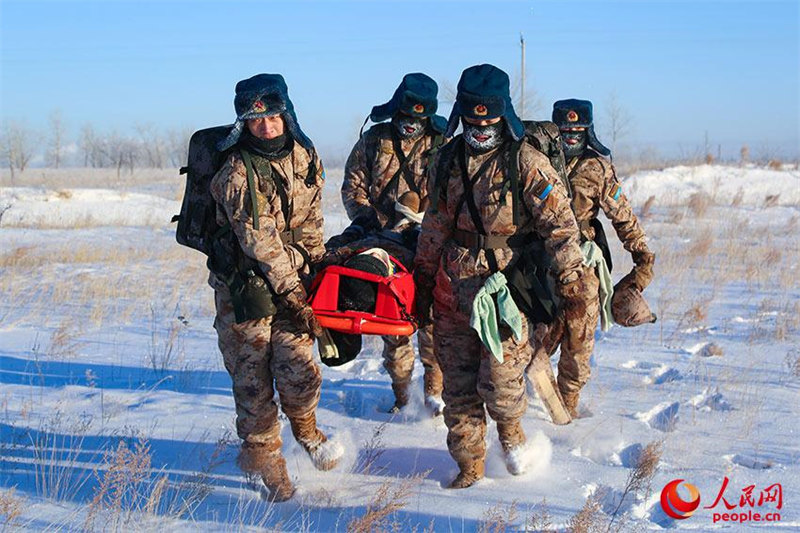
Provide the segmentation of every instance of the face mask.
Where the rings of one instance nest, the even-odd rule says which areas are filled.
[[[418,137],[424,132],[426,120],[425,118],[413,117],[401,114],[397,114],[392,119],[392,123],[402,138],[406,138],[406,139]]]
[[[585,129],[584,131],[562,131],[561,133],[566,160],[581,155],[587,146],[587,137]]]
[[[479,152],[486,152],[495,148],[502,143],[504,135],[504,124],[502,120],[494,124],[483,126],[472,125],[462,120],[462,124],[464,132],[463,137],[466,143],[475,150]]]

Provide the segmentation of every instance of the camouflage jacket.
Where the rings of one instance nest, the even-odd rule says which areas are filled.
[[[211,181],[211,193],[217,204],[217,222],[222,226],[229,222],[245,255],[255,260],[276,293],[283,294],[295,288],[300,282],[300,277],[310,274],[310,265],[306,264],[304,253],[309,256],[312,263],[318,261],[325,252],[323,244],[322,192],[324,173],[322,165],[315,151],[308,152],[296,142],[292,152],[282,158],[271,161],[253,156],[253,163],[257,189],[256,194],[258,209],[259,230],[254,229],[251,196],[247,181],[246,168],[238,151],[233,152]],[[283,213],[281,200],[273,179],[280,179],[289,200],[290,219],[288,225]],[[303,232],[299,242],[284,244],[280,237],[281,232],[303,226]],[[259,165],[270,164],[272,171],[272,179],[265,178],[259,170]],[[313,162],[317,174],[308,179],[309,165]]]
[[[611,222],[625,249],[630,252],[649,252],[646,242],[646,236],[626,197],[623,193],[612,164],[591,148],[587,148],[582,155],[574,158],[568,162],[567,171],[573,194],[572,206],[583,240],[595,240],[595,231],[590,222],[596,218],[601,208]]]
[[[465,147],[467,172],[473,179],[473,197],[486,234],[506,236],[533,233],[543,240],[546,250],[553,260],[553,270],[557,280],[565,283],[577,278],[582,265],[578,229],[565,191],[547,157],[527,143],[523,143],[519,152],[519,175],[522,204],[518,227],[513,224],[513,203],[512,192],[505,184],[509,166],[509,148],[498,148],[502,151],[481,175],[475,175],[495,151],[478,155],[472,153],[469,147]],[[457,160],[463,142],[458,136],[441,150],[431,167],[430,184],[432,194],[439,170],[439,158],[450,157],[449,173],[439,187],[439,198],[426,212],[418,245],[415,266],[423,276],[433,279],[440,267],[440,262],[450,278],[464,279],[476,276],[484,278],[491,274],[485,251],[477,248],[465,249],[454,240],[455,229],[478,233],[464,196],[464,186],[461,176],[461,167]],[[510,248],[494,249],[498,268],[503,270],[519,251]]]
[[[405,192],[414,189],[423,199],[427,190],[427,170],[430,150],[435,136],[426,132],[423,136],[413,139],[393,140],[393,125],[388,122],[375,125],[362,136],[351,151],[345,166],[341,195],[348,217],[352,220],[360,216],[369,215],[374,209],[383,228],[393,226],[395,212],[394,203]],[[389,183],[402,165],[395,149],[395,142],[399,142],[403,155],[408,156],[416,143],[420,142],[411,160],[406,163],[407,176],[400,175],[394,184]],[[384,195],[383,191],[388,186],[392,187]]]

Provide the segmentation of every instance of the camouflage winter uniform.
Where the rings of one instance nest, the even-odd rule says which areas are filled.
[[[595,240],[596,231],[592,224],[601,208],[611,222],[626,250],[632,253],[638,262],[644,261],[642,272],[648,284],[652,277],[652,254],[646,245],[646,237],[626,197],[622,192],[612,164],[594,150],[587,147],[582,154],[568,162],[567,171],[572,190],[572,206],[583,240]],[[558,386],[566,400],[572,394],[579,392],[589,379],[590,373],[589,360],[594,347],[594,335],[599,319],[599,300],[595,299],[587,304],[586,320],[579,324],[575,323],[565,331],[561,343],[561,354],[558,366]],[[599,282],[594,270],[590,270],[587,283],[596,292]]]
[[[307,449],[326,439],[316,427],[315,411],[320,395],[321,373],[313,358],[313,339],[293,322],[280,297],[275,298],[278,312],[273,316],[236,324],[229,289],[213,272],[208,281],[214,289],[217,315],[214,323],[225,365],[232,378],[237,414],[237,430],[240,437],[249,443],[281,447],[276,403],[273,399],[273,380],[280,396],[282,409],[289,419],[295,436]],[[323,255],[321,195],[323,182],[323,168],[315,152],[311,154],[297,143],[289,154],[273,161],[253,155],[253,164],[256,176],[259,230],[254,229],[251,193],[248,187],[245,166],[238,152],[233,152],[211,182],[211,192],[218,205],[217,220],[220,225],[230,224],[244,254],[257,261],[258,266],[276,294],[283,295],[295,290],[311,273],[304,254],[314,263]],[[273,181],[264,178],[266,164],[271,166],[273,179],[281,181],[290,200],[290,228],[304,228],[298,242],[284,244],[280,234],[288,229],[279,194]],[[309,168],[312,158],[316,173],[309,177]]]
[[[355,145],[346,163],[341,193],[343,202],[349,218],[368,217],[375,213],[382,228],[392,228],[396,221],[395,202],[407,191],[414,191],[424,199],[427,189],[427,169],[434,136],[428,133],[413,139],[394,139],[393,125],[387,122],[375,125],[366,132]],[[384,367],[390,375],[398,407],[408,402],[408,386],[411,380],[414,361],[414,353],[411,336],[383,336],[384,344]],[[426,396],[438,396],[441,392],[441,373],[434,354],[432,339],[432,326],[428,325],[418,331],[420,358],[425,369],[424,384]],[[401,162],[396,152],[398,145],[406,157],[412,156],[406,163],[407,172],[403,173],[392,183],[392,177],[400,170]]]
[[[517,341],[506,327],[501,328],[504,363],[499,363],[483,345],[469,323],[474,297],[493,272],[486,249],[466,245],[462,232],[478,232],[464,197],[464,187],[457,159],[462,142],[459,135],[440,152],[439,157],[448,157],[449,150],[454,152],[449,176],[443,177],[437,209],[428,209],[424,219],[415,262],[420,279],[435,279],[433,307],[436,331],[435,342],[444,377],[445,421],[449,431],[447,441],[450,452],[464,473],[477,465],[481,477],[486,447],[484,441],[486,426],[484,405],[497,424],[501,444],[506,451],[526,441],[519,422],[526,408],[524,372],[532,357],[531,339],[538,327],[523,316],[523,340]],[[566,195],[547,157],[524,142],[519,151],[520,186],[523,208],[519,214],[519,225],[514,226],[512,193],[504,184],[507,180],[508,164],[508,148],[503,146],[478,156],[466,145],[468,176],[474,179],[473,197],[486,234],[500,236],[535,234],[542,239],[553,261],[554,276],[559,283],[567,284],[578,279],[583,271],[577,228]],[[493,249],[498,269],[502,270],[520,256],[519,247]],[[498,150],[502,151],[481,175],[474,176],[485,162],[493,157]],[[430,183],[437,181],[438,163],[433,163]],[[549,185],[553,186],[549,194],[543,194]]]

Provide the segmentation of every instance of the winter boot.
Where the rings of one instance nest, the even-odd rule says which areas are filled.
[[[424,368],[423,382],[424,384],[424,393],[426,397],[431,396],[441,396],[443,388],[442,379],[442,373],[438,366],[426,366]]]
[[[484,463],[482,462],[476,462],[459,465],[460,471],[456,478],[452,481],[448,487],[455,489],[466,488],[471,486],[484,477]]]
[[[425,400],[425,404],[426,408],[430,411],[433,417],[442,416],[444,407],[445,405],[441,397],[441,396],[430,395],[426,395]]]
[[[570,392],[566,393],[562,392],[562,397],[566,408],[569,413],[573,419],[578,418],[578,414],[579,392]]]
[[[302,417],[290,418],[290,423],[294,437],[309,455],[315,467],[319,470],[325,471],[330,470],[336,466],[343,455],[344,451],[342,447],[337,443],[328,441],[327,437],[317,428],[315,412],[311,413]]]
[[[519,475],[525,472],[527,465],[525,454],[527,449],[525,445],[526,437],[519,421],[513,422],[498,422],[497,427],[499,439],[503,450],[504,459],[508,472],[514,475]]]
[[[395,397],[395,402],[393,407],[388,411],[391,413],[398,413],[402,408],[408,404],[409,398],[409,382],[400,382],[398,383],[392,383],[392,387]]]
[[[243,442],[238,461],[240,468],[246,473],[260,475],[269,495],[270,500],[277,502],[282,502],[290,499],[295,492],[295,488],[290,479],[285,460],[280,452],[280,440],[276,446],[272,445]]]

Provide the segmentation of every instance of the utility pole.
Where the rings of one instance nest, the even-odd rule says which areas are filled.
[[[524,120],[525,116],[525,50],[525,46],[524,35],[520,32],[521,60],[521,76],[520,99],[520,109],[519,114],[520,118]]]

